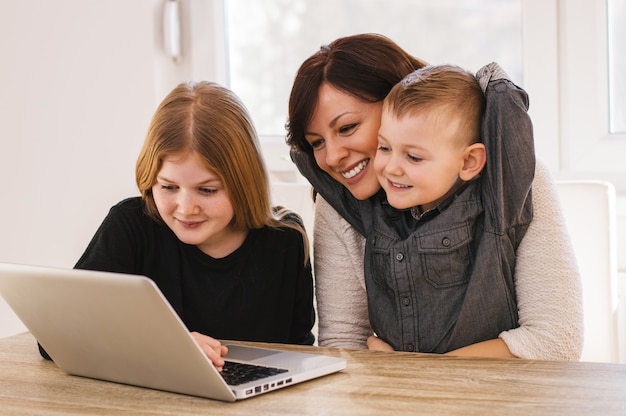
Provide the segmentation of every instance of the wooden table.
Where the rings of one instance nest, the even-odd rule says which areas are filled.
[[[389,415],[407,414],[444,415],[602,415],[626,415],[626,364],[570,363],[541,361],[456,358],[424,354],[371,352],[367,351],[281,345],[272,347],[302,351],[314,351],[347,358],[347,370],[329,376],[235,403],[229,403],[66,375],[53,364],[40,358],[33,337],[27,333],[0,340],[0,415],[83,415],[90,414],[113,415],[326,415],[361,415],[366,414]]]

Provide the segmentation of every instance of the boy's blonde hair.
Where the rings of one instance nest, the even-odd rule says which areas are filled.
[[[424,112],[440,121],[456,124],[457,128],[457,135],[462,145],[468,145],[479,142],[482,118],[485,107],[485,99],[481,87],[473,74],[457,66],[451,65],[437,65],[424,67],[409,74],[391,90],[384,102],[384,110],[390,113],[397,118],[401,118],[406,115],[413,115]]]

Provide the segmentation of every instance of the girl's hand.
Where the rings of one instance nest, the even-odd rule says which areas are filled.
[[[221,370],[224,365],[224,361],[221,357],[225,356],[228,351],[228,347],[224,346],[217,340],[211,337],[201,334],[197,332],[191,332],[191,335],[207,356],[212,362],[218,370],[222,371]]]

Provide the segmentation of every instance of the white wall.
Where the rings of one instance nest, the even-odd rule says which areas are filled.
[[[155,50],[153,4],[118,1],[110,7],[97,7],[98,3],[66,0],[62,2],[37,1],[4,2],[0,16],[0,52],[3,63],[0,67],[0,136],[3,151],[0,156],[0,175],[4,180],[0,213],[0,260],[71,267],[110,206],[122,197],[136,193],[133,182],[134,161],[155,104]]]
[[[73,266],[111,205],[125,197],[137,194],[134,182],[134,165],[151,116],[164,90],[171,89],[171,80],[166,79],[171,64],[160,50],[160,0],[129,1],[111,0],[104,2],[77,0],[50,1],[46,0],[14,1],[2,0],[0,16],[0,141],[0,176],[3,182],[0,200],[0,261],[66,267]],[[14,320],[0,299],[1,326],[17,330]]]

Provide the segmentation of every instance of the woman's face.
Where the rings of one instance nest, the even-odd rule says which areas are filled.
[[[324,83],[319,88],[317,106],[305,133],[306,140],[312,146],[315,159],[319,167],[344,186],[359,200],[368,199],[381,188],[372,164],[377,148],[377,138],[381,120],[382,102],[374,103],[366,102],[344,92],[340,91],[328,83]]]

